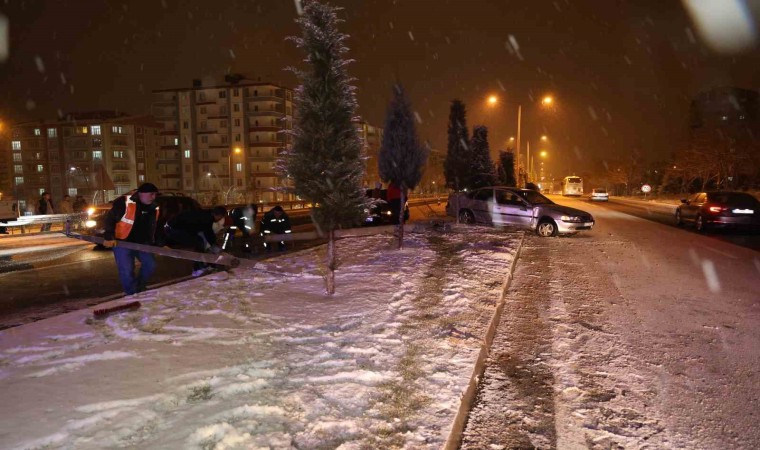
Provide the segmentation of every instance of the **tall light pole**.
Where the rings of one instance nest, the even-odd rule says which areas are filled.
[[[516,162],[518,185],[520,184],[521,150],[521,127],[522,105],[518,104],[517,130],[516,147]],[[531,167],[529,143],[528,141],[528,145],[526,157],[526,165],[525,182],[530,177]],[[548,108],[554,104],[554,100],[552,96],[546,95],[541,99],[541,105]],[[492,95],[487,98],[487,103],[491,106],[495,106],[498,102],[498,98],[496,95]],[[542,136],[540,140],[547,140],[546,136]]]

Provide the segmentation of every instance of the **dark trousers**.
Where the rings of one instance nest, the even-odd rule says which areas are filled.
[[[125,293],[131,295],[145,290],[149,279],[155,271],[156,267],[155,256],[150,253],[127,249],[116,246],[113,248],[113,252],[118,271],[119,277]],[[140,260],[140,269],[138,274],[135,278],[135,259]]]
[[[201,233],[194,233],[184,230],[174,229],[168,226],[164,228],[166,237],[169,241],[184,247],[190,247],[195,251],[204,254],[207,242]],[[199,261],[195,261],[193,264],[193,271],[207,267],[206,263]]]

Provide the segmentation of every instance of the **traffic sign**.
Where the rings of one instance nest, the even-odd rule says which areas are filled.
[[[651,192],[651,186],[647,184],[645,184],[641,187],[641,191],[644,193],[648,193]]]

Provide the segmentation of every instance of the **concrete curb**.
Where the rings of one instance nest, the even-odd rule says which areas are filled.
[[[518,243],[517,248],[504,281],[499,299],[495,310],[489,323],[481,348],[466,389],[462,394],[460,405],[453,422],[452,428],[443,447],[444,450],[455,450],[460,447],[463,434],[471,408],[474,402],[479,382],[484,372],[485,367],[501,316],[506,303],[506,295],[509,289],[525,237],[524,232]]]

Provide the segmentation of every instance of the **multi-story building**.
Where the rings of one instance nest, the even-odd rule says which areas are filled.
[[[148,180],[147,156],[154,151],[158,143],[159,126],[149,116],[130,116],[113,110],[70,114],[64,120],[24,122],[13,126],[11,133],[11,156],[13,167],[13,196],[26,204],[34,204],[42,192],[49,191],[55,203],[64,195],[83,195],[91,203],[104,202],[135,188],[138,184]]]
[[[193,87],[156,90],[151,112],[162,125],[159,148],[151,158],[152,180],[162,189],[180,190],[204,202],[279,201],[290,199],[289,195],[279,190],[287,184],[277,173],[275,165],[279,156],[292,140],[286,131],[291,129],[293,110],[293,91],[278,84],[246,81],[239,75],[227,75],[224,83],[205,85],[199,80],[193,80]]]
[[[0,200],[5,199],[11,199],[13,188],[13,167],[10,146],[8,138],[10,135],[10,128],[4,123],[0,121]]]
[[[383,129],[369,124],[365,121],[361,119],[356,119],[353,122],[362,141],[364,154],[366,158],[366,170],[364,180],[365,187],[369,188],[374,187],[375,183],[381,182],[379,175],[378,164],[378,157],[380,148],[382,144],[383,134]]]
[[[760,135],[760,93],[756,91],[732,87],[719,87],[702,92],[693,98],[690,107],[689,154],[680,158],[680,171],[692,169],[700,175],[707,173],[716,180],[716,185],[725,188],[749,187],[760,186],[760,146],[758,139]]]

